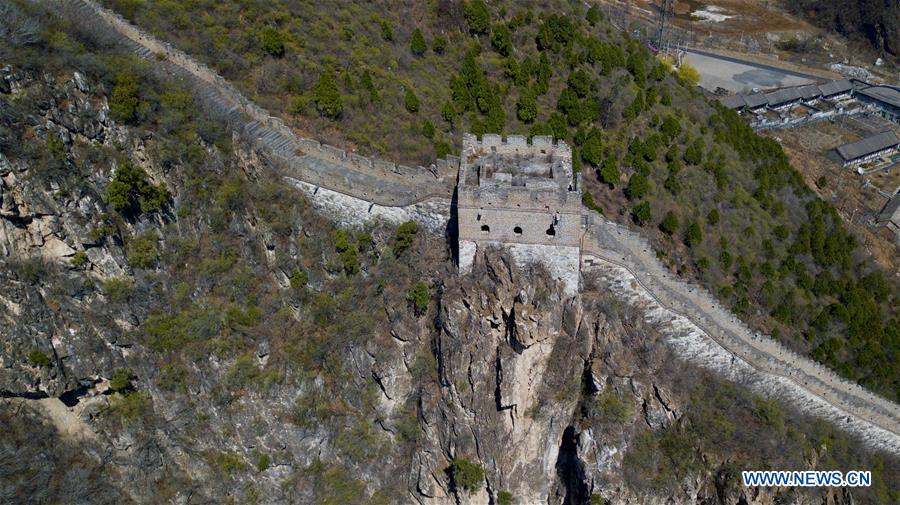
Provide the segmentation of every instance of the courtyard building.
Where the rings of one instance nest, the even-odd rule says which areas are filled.
[[[836,151],[845,167],[852,166],[857,166],[881,157],[885,157],[893,155],[900,147],[900,140],[894,132],[889,130],[867,137],[863,139],[838,146]]]

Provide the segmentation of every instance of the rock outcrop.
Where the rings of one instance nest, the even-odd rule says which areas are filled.
[[[416,249],[397,254],[394,230],[329,214],[331,196],[313,206],[298,192],[263,194],[278,205],[261,211],[249,204],[217,223],[219,208],[201,208],[193,220],[176,211],[116,223],[121,229],[102,234],[110,210],[103,198],[115,161],[94,159],[110,147],[172,190],[174,206],[184,203],[185,179],[201,169],[179,165],[166,170],[151,154],[154,134],[111,121],[100,85],[74,72],[58,78],[5,68],[0,93],[38,95],[30,109],[0,123],[0,395],[0,417],[9,428],[0,442],[0,493],[19,490],[29,494],[0,495],[0,501],[23,502],[20,496],[43,497],[8,476],[25,475],[35,460],[28,442],[66,462],[91,471],[84,479],[57,479],[42,467],[41,482],[65,482],[60,494],[76,502],[92,490],[100,503],[220,503],[230,500],[263,503],[356,503],[487,504],[511,496],[521,504],[645,503],[770,504],[784,495],[742,490],[726,461],[714,461],[687,474],[676,489],[644,489],[633,484],[626,458],[643,436],[687,427],[688,396],[673,378],[670,352],[660,334],[639,313],[609,297],[604,283],[594,280],[576,297],[540,267],[519,267],[507,251],[481,251],[468,275],[456,276],[439,219],[421,229]],[[244,191],[267,182],[266,160],[236,139],[228,151],[197,141],[213,161],[202,167]],[[368,262],[352,277],[337,263],[328,236],[335,234],[334,218],[367,238],[355,251]],[[128,264],[128,242],[146,232],[159,233],[160,265],[140,268]],[[1,142],[13,128],[34,136],[40,157]],[[211,246],[197,269],[172,270],[199,253],[197,243],[212,237],[234,241]],[[428,280],[428,307],[413,308],[406,289],[420,278]],[[164,347],[151,338],[164,322],[183,340]],[[391,216],[393,221],[440,213],[427,206]],[[834,492],[823,502],[804,497],[796,503],[850,503],[850,497]],[[253,303],[267,308],[265,326],[253,326]],[[285,216],[287,232],[275,233],[273,207]],[[465,478],[448,469],[465,461],[474,470]],[[231,194],[224,191],[212,199],[217,205]],[[306,214],[294,214],[289,204],[296,203]],[[212,236],[213,225],[226,231]]]
[[[560,286],[544,273],[533,272],[531,276],[510,265],[510,258],[491,251],[477,259],[473,273],[447,286],[442,294],[435,345],[440,381],[440,395],[422,410],[431,443],[435,443],[445,459],[437,461],[423,461],[416,473],[420,478],[417,488],[441,490],[431,494],[437,498],[454,492],[462,503],[482,503],[488,500],[485,494],[466,495],[462,490],[446,488],[443,472],[451,459],[460,458],[477,462],[485,469],[485,493],[494,496],[503,489],[528,503],[545,502],[555,485],[560,442],[579,398],[564,393],[576,391],[593,341],[577,300],[566,296]]]

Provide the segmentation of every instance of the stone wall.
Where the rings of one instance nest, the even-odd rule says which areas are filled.
[[[455,157],[437,161],[429,167],[410,167],[383,160],[368,158],[298,136],[280,119],[274,117],[248,99],[236,88],[208,67],[167,43],[160,41],[136,27],[117,14],[102,7],[92,0],[30,0],[35,3],[46,5],[83,30],[104,41],[118,44],[151,62],[160,77],[179,80],[190,88],[203,108],[213,117],[228,123],[229,127],[256,146],[271,159],[283,175],[302,179],[326,188],[386,206],[404,206],[429,198],[451,198],[460,161]],[[377,180],[382,183],[374,188],[370,183]]]
[[[468,153],[483,152],[495,152],[499,154],[527,154],[538,152],[571,160],[572,155],[570,146],[563,142],[554,143],[551,136],[533,136],[530,144],[525,136],[517,135],[509,135],[504,139],[501,135],[493,134],[484,134],[479,142],[474,135],[465,135],[464,140],[464,152]]]
[[[554,143],[551,136],[533,136],[530,145],[526,137],[518,135],[509,135],[504,139],[501,135],[493,134],[484,134],[480,141],[472,134],[463,134],[462,160],[458,160],[459,176],[461,185],[466,183],[467,178],[474,177],[474,174],[468,174],[468,163],[480,154],[495,153],[502,155],[518,155],[525,156],[537,154],[545,154],[553,158],[563,161],[571,175],[571,161],[572,155],[571,148],[564,142]]]
[[[438,236],[444,236],[447,231],[448,223],[451,213],[450,200],[440,199],[433,199],[402,207],[377,205],[365,200],[353,197],[286,176],[285,182],[306,194],[314,208],[333,219],[335,223],[342,227],[364,228],[368,223],[376,221],[388,223],[395,226],[407,221],[416,221],[420,227]]]
[[[551,137],[535,136],[530,144],[524,136],[510,136],[504,139],[499,135],[485,134],[480,141],[474,135],[466,134],[464,138],[457,197],[457,224],[459,243],[459,263],[461,271],[467,272],[480,248],[505,245],[519,262],[543,262],[556,278],[564,279],[568,290],[577,290],[579,248],[581,235],[581,215],[580,180],[572,181],[571,148],[564,142],[553,143]],[[501,166],[506,158],[513,162],[534,158],[539,166],[563,170],[554,174],[550,168],[545,177],[524,178],[523,185],[513,185],[511,173],[507,179],[492,178],[490,186],[474,172],[476,161],[482,157],[499,157],[491,160]],[[536,182],[538,187],[532,187],[531,182]]]
[[[629,272],[631,280],[622,280],[620,287],[624,291],[638,289],[671,316],[682,318],[679,324],[688,323],[706,339],[710,340],[735,362],[739,360],[768,377],[766,384],[778,384],[778,389],[758,392],[778,397],[806,413],[829,419],[848,431],[853,432],[872,447],[900,452],[900,406],[867,390],[855,383],[841,377],[828,368],[788,349],[773,339],[751,329],[733,314],[703,287],[693,285],[668,272],[656,258],[652,245],[637,233],[601,218],[588,215],[586,219],[586,232],[582,246],[583,270],[588,272],[598,261],[621,267]],[[695,350],[687,353],[696,359],[704,359]],[[662,324],[675,328],[670,320]],[[725,372],[720,366],[716,371]]]
[[[99,38],[118,43],[151,62],[162,76],[184,80],[207,111],[226,122],[240,134],[257,145],[275,161],[280,175],[294,178],[369,202],[371,211],[378,204],[386,208],[408,205],[428,198],[450,196],[460,160],[452,158],[428,168],[412,168],[364,158],[296,136],[286,125],[251,102],[214,72],[166,44],[156,40],[89,0],[30,0],[50,6],[69,20]],[[800,399],[797,408],[834,421],[873,446],[894,451],[900,450],[900,407],[839,376],[825,367],[787,349],[773,340],[748,328],[704,289],[688,284],[665,271],[653,255],[653,248],[635,233],[598,218],[593,223],[588,219],[587,230],[581,249],[587,263],[592,258],[620,267],[632,276],[620,288],[634,289],[636,284],[668,313],[684,318],[697,328],[707,344],[725,350],[727,354],[770,378],[768,383],[781,389],[770,393],[786,399]],[[566,276],[574,270],[569,265],[577,248],[540,244],[508,244],[517,261],[541,261],[557,271],[553,276],[566,283],[568,292],[576,285]],[[480,142],[482,146],[514,150],[522,147],[524,138],[513,137],[504,143],[499,136],[488,136]],[[461,258],[464,252],[474,258],[477,247],[473,241],[460,240],[460,269],[472,265]],[[708,355],[692,350],[695,360]],[[537,137],[538,147],[548,141]]]
[[[484,240],[515,243],[566,246],[579,247],[581,231],[581,215],[561,207],[549,208],[545,211],[528,212],[503,206],[497,207],[485,204],[484,207],[475,207],[459,204],[457,208],[459,239],[478,241]]]

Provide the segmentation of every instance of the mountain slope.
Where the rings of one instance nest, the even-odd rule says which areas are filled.
[[[896,57],[900,55],[900,4],[891,0],[854,0],[838,3],[807,0],[784,2],[784,6],[790,11],[803,17],[825,29],[833,30],[851,39],[863,40],[877,51],[883,51]]]
[[[618,221],[638,224],[654,241],[661,257],[678,273],[701,281],[750,324],[891,399],[900,399],[898,279],[877,269],[831,207],[817,198],[806,186],[775,141],[757,136],[734,114],[709,105],[682,74],[674,74],[644,48],[613,29],[598,12],[565,2],[518,3],[511,7],[443,1],[432,4],[338,2],[323,10],[318,3],[282,0],[246,8],[232,2],[199,2],[197,11],[167,4],[110,0],[105,3],[206,62],[306,135],[394,160],[426,164],[456,148],[462,131],[546,134],[572,142],[591,197],[585,203]]]
[[[298,192],[274,180],[264,158],[202,113],[189,92],[148,65],[29,5],[16,3],[19,15],[39,28],[28,42],[3,44],[0,78],[0,362],[0,420],[7,429],[0,439],[0,501],[14,503],[93,501],[103,503],[478,503],[507,501],[560,503],[797,502],[804,503],[897,502],[898,465],[894,456],[869,452],[835,428],[673,360],[655,329],[636,311],[607,296],[603,283],[588,277],[582,299],[567,299],[541,268],[521,270],[496,250],[479,258],[473,276],[456,276],[446,239],[407,225],[397,228],[378,222],[342,229]],[[875,485],[861,490],[743,490],[737,483],[737,470],[768,465],[789,468],[872,468]]]

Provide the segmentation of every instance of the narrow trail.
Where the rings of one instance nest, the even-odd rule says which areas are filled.
[[[601,218],[595,222],[588,214],[582,249],[582,264],[586,270],[604,264],[621,272],[606,269],[606,275],[615,282],[623,283],[622,272],[641,288],[621,284],[622,293],[656,304],[655,318],[669,317],[672,328],[702,335],[709,355],[733,356],[754,373],[761,374],[758,383],[774,389],[771,393],[793,403],[801,411],[831,420],[838,426],[859,436],[871,446],[900,454],[900,406],[840,377],[829,369],[789,350],[774,340],[750,329],[725,308],[705,289],[688,283],[668,273],[656,258],[649,243],[637,234]],[[409,168],[378,160],[371,160],[298,137],[279,120],[254,104],[220,76],[184,53],[152,37],[92,0],[30,0],[56,6],[60,15],[99,36],[111,38],[146,59],[187,80],[208,112],[221,118],[240,134],[267,152],[282,172],[281,176],[328,189],[373,206],[409,207],[428,200],[451,199],[459,159],[451,157],[430,167]],[[686,359],[707,360],[709,367],[733,378],[740,378],[687,346],[683,354]]]

